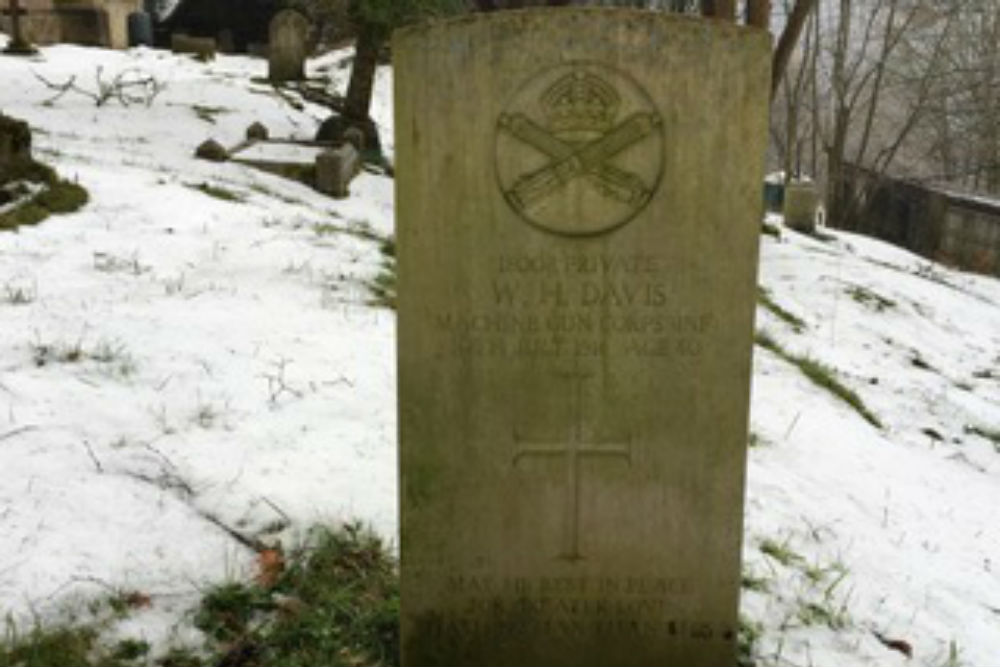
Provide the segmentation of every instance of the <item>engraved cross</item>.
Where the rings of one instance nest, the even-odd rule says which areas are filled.
[[[572,384],[572,422],[566,440],[531,440],[522,438],[515,429],[514,436],[517,445],[512,462],[515,467],[522,458],[542,456],[565,458],[565,487],[566,499],[564,505],[563,544],[558,558],[571,561],[582,560],[579,544],[581,478],[580,465],[582,459],[592,457],[612,457],[623,458],[631,466],[631,435],[623,441],[586,441],[583,436],[583,403],[584,385],[591,376],[578,370],[568,373],[558,375]]]

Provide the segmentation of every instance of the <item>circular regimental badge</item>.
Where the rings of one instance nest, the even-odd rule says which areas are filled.
[[[625,225],[646,207],[661,181],[664,149],[663,122],[649,96],[629,75],[601,63],[571,62],[542,70],[525,81],[509,101],[496,123],[496,176],[504,198],[521,219],[538,228],[563,236],[592,236],[607,233]]]

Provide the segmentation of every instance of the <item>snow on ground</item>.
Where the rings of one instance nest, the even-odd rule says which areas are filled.
[[[392,232],[392,181],[365,173],[354,183],[350,200],[333,201],[295,183],[236,164],[215,164],[193,160],[193,148],[208,137],[236,145],[251,122],[262,121],[274,136],[310,137],[325,114],[312,104],[298,111],[260,82],[264,61],[225,55],[208,65],[153,49],[116,52],[59,45],[32,59],[0,58],[0,110],[31,122],[37,155],[89,189],[92,201],[81,212],[0,237],[0,526],[6,548],[0,564],[0,614],[48,613],[113,588],[148,592],[154,605],[129,622],[129,631],[165,643],[190,634],[184,614],[206,584],[245,574],[252,555],[208,517],[261,538],[290,519],[282,538],[319,521],[364,519],[392,541],[396,529],[394,315],[370,304],[367,284],[381,269],[378,238]],[[761,279],[774,301],[806,322],[801,332],[762,307],[757,324],[790,353],[829,365],[884,424],[877,429],[779,355],[756,347],[747,510],[744,617],[760,624],[760,665],[905,665],[1000,666],[1000,533],[993,508],[1000,505],[1000,451],[984,434],[1000,431],[1000,282],[956,272],[870,239],[835,232],[825,241],[785,231],[781,240],[763,237]],[[58,98],[36,77],[93,87],[99,68],[103,81],[134,67],[168,85],[150,106],[96,105],[79,94]],[[391,151],[390,72],[379,73],[374,111]],[[329,74],[341,91],[348,72],[334,54],[310,63],[310,72]],[[198,187],[224,188],[242,201],[220,201]],[[912,661],[876,635],[912,645]]]

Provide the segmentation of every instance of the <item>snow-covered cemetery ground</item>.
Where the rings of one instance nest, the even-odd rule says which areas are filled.
[[[222,526],[256,539],[293,541],[312,524],[364,520],[392,543],[396,529],[395,314],[375,299],[372,286],[391,262],[383,242],[393,234],[393,180],[363,172],[346,200],[332,200],[303,185],[238,164],[195,160],[194,148],[209,137],[231,146],[258,120],[275,136],[311,138],[328,110],[265,84],[266,61],[225,55],[207,63],[157,50],[112,51],[57,45],[27,59],[0,57],[0,110],[31,123],[36,156],[88,189],[91,201],[81,210],[0,237],[0,614],[16,624],[56,618],[110,590],[139,591],[150,598],[113,631],[164,647],[197,641],[189,613],[207,586],[249,575],[255,555]],[[874,240],[830,230],[810,238],[771,221],[781,236],[763,236],[753,389],[741,612],[760,666],[1000,667],[1000,281],[949,269]],[[91,87],[133,67],[164,85],[150,105],[96,104],[83,94],[56,94],[39,78]],[[379,71],[373,112],[391,156],[391,70]],[[859,396],[871,421],[802,371],[807,358]],[[331,89],[343,91],[348,72],[342,51],[309,62],[309,75],[330,77]]]

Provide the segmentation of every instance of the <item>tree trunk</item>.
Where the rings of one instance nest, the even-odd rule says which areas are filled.
[[[373,92],[374,81],[379,51],[384,41],[383,32],[380,28],[369,23],[365,23],[360,26],[355,49],[355,55],[343,110],[343,115],[350,121],[363,121],[368,119]]]
[[[794,49],[810,12],[816,4],[816,0],[796,0],[795,4],[780,37],[772,59],[772,86],[771,95],[772,99],[777,91]]]
[[[832,84],[835,100],[835,105],[832,137],[827,149],[827,207],[828,219],[834,227],[843,227],[847,221],[843,219],[845,211],[845,198],[843,178],[843,161],[850,118],[850,108],[847,101],[847,85],[846,61],[849,44],[852,4],[851,0],[840,0],[840,14],[838,24],[836,44],[833,56],[833,77]]]

